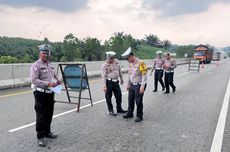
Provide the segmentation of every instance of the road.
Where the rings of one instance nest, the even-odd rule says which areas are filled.
[[[51,152],[209,152],[211,148],[220,147],[223,152],[230,152],[230,113],[229,106],[222,107],[223,102],[228,103],[230,98],[227,89],[230,85],[229,83],[230,73],[230,60],[223,60],[217,63],[217,61],[203,67],[199,73],[195,72],[187,72],[188,65],[184,65],[178,66],[175,72],[175,84],[177,88],[176,92],[165,95],[160,91],[153,93],[153,78],[148,75],[148,85],[144,97],[144,120],[140,123],[135,123],[134,119],[124,120],[120,114],[115,117],[108,115],[104,95],[102,91],[102,83],[100,79],[90,79],[90,85],[94,104],[93,108],[89,105],[89,101],[82,101],[80,113],[76,113],[76,106],[71,104],[55,103],[55,117],[52,123],[52,130],[59,135],[57,139],[52,140],[48,140],[48,147],[42,148],[37,146],[36,135],[34,123],[35,119],[34,104],[34,99],[29,88],[23,88],[4,90],[0,91],[0,152],[40,152],[44,151]],[[127,109],[127,92],[122,85],[123,99],[123,108]],[[68,101],[64,92],[60,95],[56,95],[56,100]],[[223,119],[218,119],[221,111],[227,113],[226,117],[223,113]],[[225,124],[226,118],[226,125],[218,130],[218,124]],[[223,131],[223,138],[214,139],[214,135],[220,138]],[[85,97],[88,92],[83,92]]]

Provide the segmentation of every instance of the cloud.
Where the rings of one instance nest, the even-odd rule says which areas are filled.
[[[162,13],[160,14],[163,16],[173,16],[189,14],[198,13],[206,10],[213,4],[219,2],[229,2],[229,0],[217,0],[219,1],[213,0],[174,0],[144,0],[144,7],[156,10]]]
[[[102,41],[110,38],[114,32],[122,31],[126,34],[130,34],[136,38],[143,38],[147,34],[154,34],[158,35],[160,39],[168,39],[174,43],[179,44],[193,44],[208,43],[215,46],[226,46],[230,44],[230,40],[226,38],[230,35],[230,19],[230,13],[228,13],[230,9],[230,4],[224,3],[214,3],[204,10],[193,14],[184,14],[165,17],[159,17],[160,13],[158,10],[150,9],[143,7],[143,0],[115,0],[89,0],[86,8],[67,13],[50,9],[43,10],[43,8],[34,7],[18,8],[0,5],[0,10],[5,10],[0,13],[1,22],[0,23],[0,36],[23,37],[43,40],[45,36],[52,41],[62,41],[67,34],[72,33],[78,38],[91,37],[95,37]]]
[[[38,7],[46,9],[50,9],[63,12],[71,12],[75,11],[79,9],[85,8],[88,2],[88,0],[0,0],[0,4],[14,7],[18,8],[33,7]]]

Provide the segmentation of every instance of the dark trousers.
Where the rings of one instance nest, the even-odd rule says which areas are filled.
[[[175,86],[173,82],[174,78],[174,72],[166,73],[165,71],[165,82],[166,92],[170,92],[170,90],[169,86],[173,87],[171,88],[174,89],[175,89]]]
[[[52,119],[54,108],[54,93],[50,93],[50,94],[37,91],[34,91],[35,102],[35,106],[34,106],[36,113],[36,124],[37,138],[39,139],[44,138],[44,136],[51,132],[50,127]]]
[[[115,99],[116,97],[117,111],[123,110],[122,109],[121,105],[122,101],[122,96],[120,87],[119,82],[120,81],[116,82],[112,82],[114,81],[107,80],[106,83],[107,89],[107,93],[106,91],[105,96],[108,108],[109,111],[113,111],[112,96],[114,92]]]
[[[157,90],[158,86],[158,81],[159,81],[163,89],[165,87],[162,79],[163,77],[163,70],[157,70],[156,68],[154,75],[154,88],[155,86],[154,90]]]
[[[145,94],[140,94],[139,91],[141,86],[140,84],[136,85],[131,84],[131,85],[128,92],[128,111],[127,115],[133,115],[134,108],[135,106],[135,101],[136,103],[137,108],[137,112],[136,116],[142,118],[143,116],[143,95]],[[145,87],[146,89],[146,84]]]

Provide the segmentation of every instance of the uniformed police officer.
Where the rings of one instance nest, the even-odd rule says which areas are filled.
[[[170,53],[167,53],[165,57],[164,63],[163,67],[165,71],[165,76],[164,78],[166,90],[165,93],[166,94],[170,93],[170,89],[169,87],[170,85],[173,91],[173,94],[176,90],[176,85],[175,87],[173,80],[174,82],[174,69],[177,67],[175,59],[172,59],[170,55]]]
[[[158,81],[159,81],[162,87],[162,91],[166,90],[165,89],[164,83],[162,79],[163,77],[163,69],[164,59],[162,57],[162,51],[157,51],[156,53],[157,57],[154,59],[153,64],[150,75],[152,76],[153,69],[154,71],[155,69],[154,76],[154,88],[153,92],[157,92],[158,86]]]
[[[54,107],[54,93],[48,88],[50,87],[54,87],[60,84],[61,84],[61,82],[57,77],[54,70],[49,61],[51,52],[51,46],[46,44],[45,44],[38,46],[40,52],[39,56],[39,60],[38,60],[31,66],[30,71],[30,76],[32,83],[33,92],[35,100],[35,108],[34,106],[36,113],[36,128],[38,143],[39,146],[44,147],[47,145],[45,138],[57,138],[57,135],[53,134],[51,131],[50,127],[52,119]]]
[[[101,69],[102,76],[103,80],[103,91],[105,92],[105,96],[108,108],[109,114],[113,116],[116,116],[116,114],[113,109],[112,98],[112,96],[113,92],[116,99],[117,109],[117,113],[124,113],[128,111],[123,110],[121,105],[122,101],[122,95],[119,83],[119,77],[120,79],[120,83],[122,86],[124,82],[121,70],[121,68],[118,61],[115,57],[116,53],[112,51],[108,51],[110,52],[106,52],[106,58],[107,58],[104,64],[102,64]]]
[[[135,122],[139,122],[143,120],[143,97],[146,86],[147,80],[147,67],[145,63],[141,60],[136,57],[135,56],[131,50],[130,46],[127,51],[122,54],[122,57],[126,59],[130,63],[129,68],[129,76],[127,85],[128,93],[128,112],[122,117],[126,119],[129,118],[133,118],[133,114],[135,102],[136,102],[137,110],[137,112]]]

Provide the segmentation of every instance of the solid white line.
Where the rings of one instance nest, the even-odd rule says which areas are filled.
[[[228,83],[227,88],[224,99],[221,110],[218,121],[214,136],[213,141],[212,143],[210,152],[221,152],[222,145],[224,132],[225,128],[226,119],[227,115],[228,108],[230,95],[230,77]]]
[[[12,129],[7,131],[11,133],[14,132],[27,128],[32,126],[36,124],[36,122],[33,122],[28,124]],[[53,118],[55,118],[71,113],[77,111],[77,108],[74,108],[74,109],[58,114],[54,115]],[[105,101],[105,99],[104,99],[97,101],[93,103],[94,105]],[[92,104],[89,104],[85,105],[81,107],[80,108],[80,109],[84,109],[84,108],[92,106],[90,105]],[[125,92],[121,94],[123,94],[123,95],[128,93],[129,92]]]

